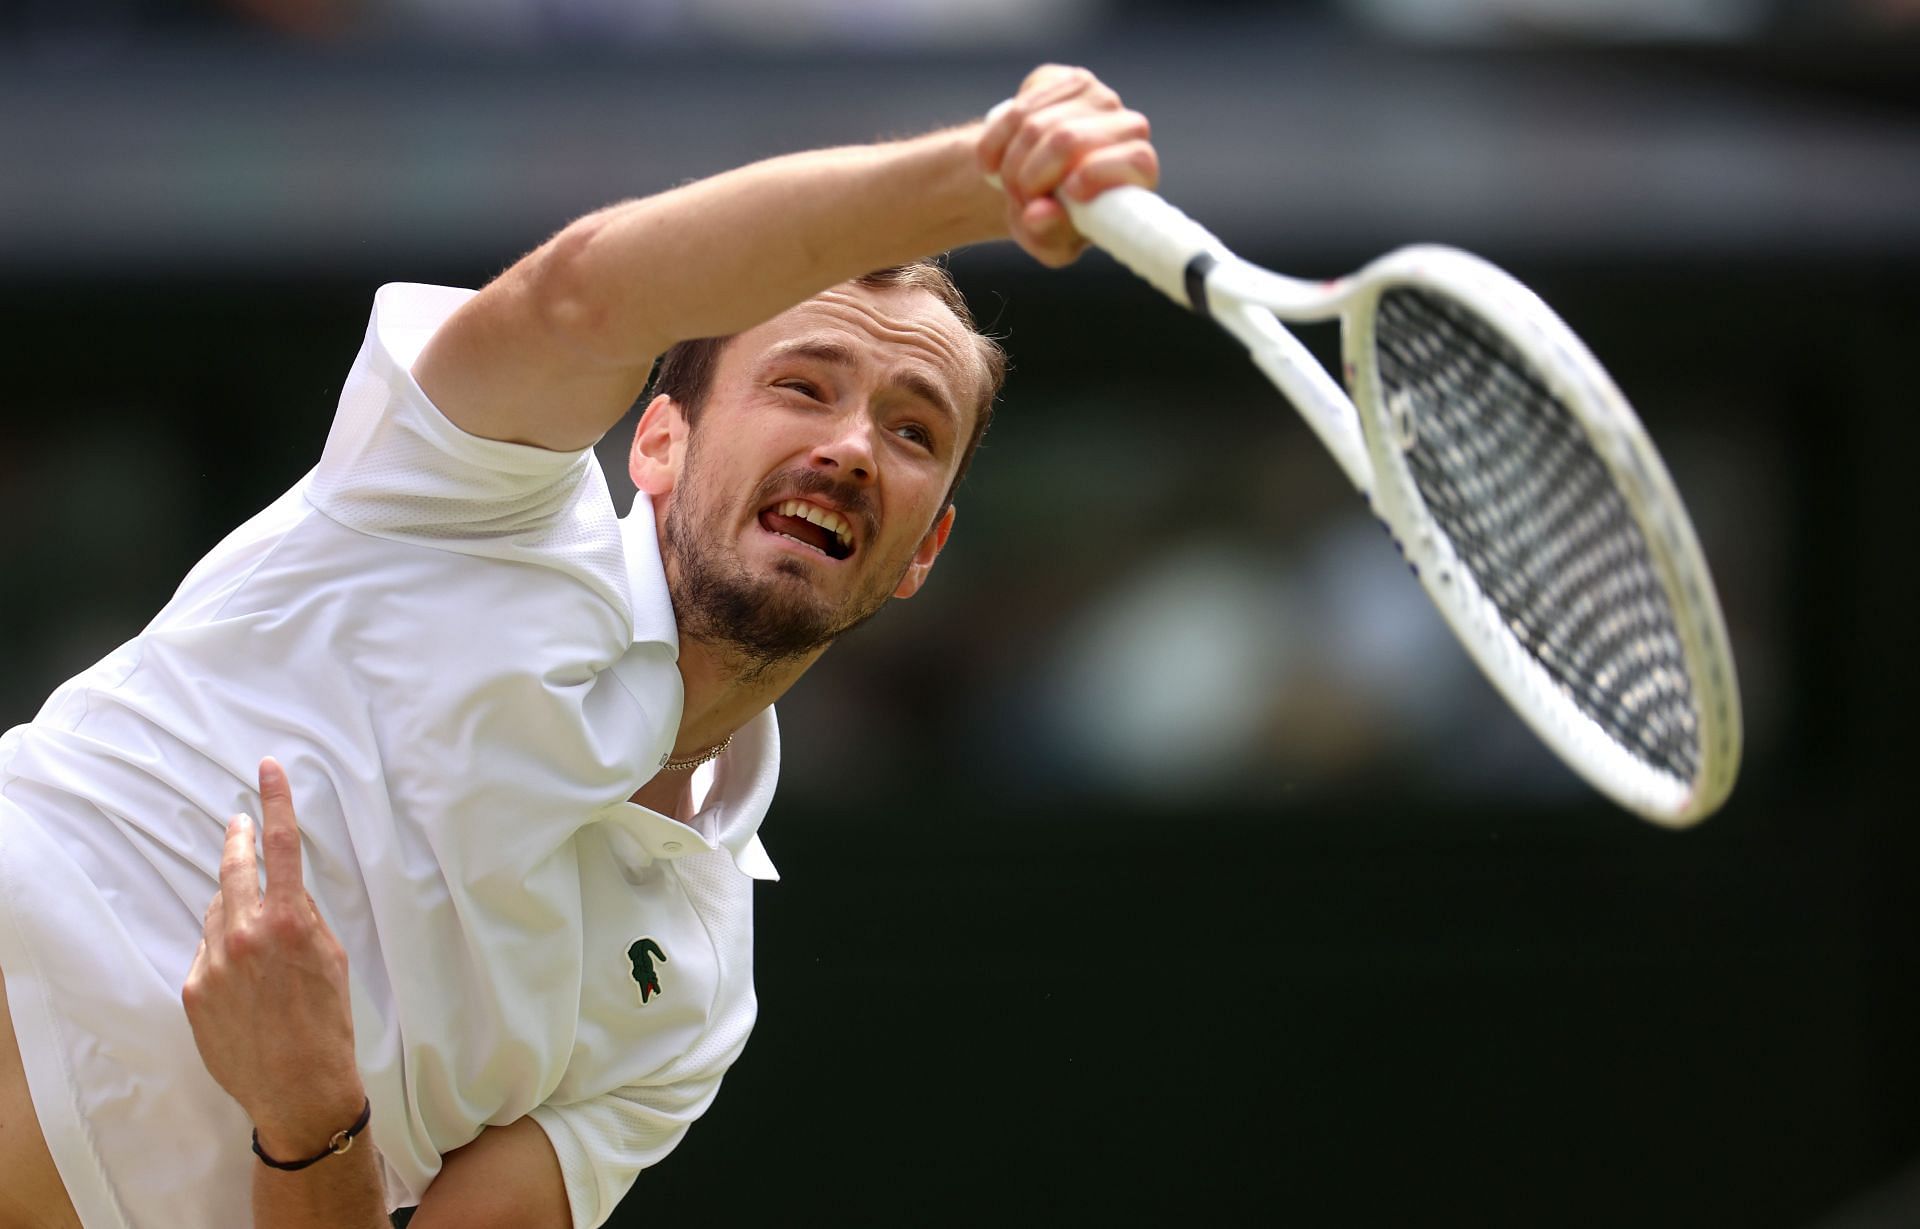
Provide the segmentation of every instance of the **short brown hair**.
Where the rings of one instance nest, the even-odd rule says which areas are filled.
[[[929,292],[948,308],[974,339],[982,377],[973,427],[954,479],[942,504],[943,513],[965,476],[989,424],[1008,369],[1008,355],[996,339],[980,331],[965,300],[945,266],[935,261],[921,261],[880,269],[853,279],[854,284],[871,289],[904,288]],[[668,395],[680,406],[692,425],[708,396],[720,355],[731,335],[682,341],[669,348],[660,358],[650,395]]]

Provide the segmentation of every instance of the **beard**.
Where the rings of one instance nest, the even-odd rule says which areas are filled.
[[[742,678],[753,679],[779,666],[814,654],[877,614],[906,572],[906,561],[896,570],[877,565],[873,579],[840,604],[821,596],[810,583],[811,568],[798,559],[779,559],[767,574],[751,572],[737,554],[725,548],[725,517],[686,497],[704,489],[696,479],[695,451],[689,450],[683,482],[666,509],[662,524],[671,595],[681,636],[722,647],[742,661]],[[750,507],[761,508],[778,493],[825,496],[869,530],[864,539],[870,546],[877,537],[871,499],[864,490],[811,470],[792,470],[770,476],[753,495]]]

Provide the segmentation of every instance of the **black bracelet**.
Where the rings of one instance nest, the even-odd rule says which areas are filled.
[[[261,1147],[258,1137],[257,1127],[253,1132],[251,1149],[267,1166],[284,1171],[295,1171],[304,1169],[330,1156],[342,1154],[350,1150],[355,1139],[369,1123],[371,1114],[371,1105],[368,1099],[358,1117],[351,1127],[334,1134],[325,1149],[316,1155],[299,1161],[283,1162],[270,1157]]]

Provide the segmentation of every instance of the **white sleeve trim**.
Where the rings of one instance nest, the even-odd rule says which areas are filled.
[[[580,1103],[537,1106],[529,1115],[545,1130],[559,1161],[568,1194],[573,1229],[596,1229],[606,1222],[632,1187],[640,1171],[661,1161],[676,1147],[692,1123],[705,1112],[719,1090],[720,1075],[663,1086],[621,1088]]]
[[[581,494],[605,487],[592,448],[557,451],[473,435],[449,419],[421,389],[410,367],[425,342],[473,293],[441,287],[392,284],[377,293],[364,344],[344,382],[328,439],[307,487],[308,502],[338,523],[377,536],[426,542],[497,539],[523,534],[563,533]]]
[[[591,447],[562,451],[479,436],[465,430],[444,414],[419,385],[411,370],[430,337],[477,292],[466,289],[406,283],[390,283],[377,291],[369,341],[376,341],[392,368],[396,392],[426,412],[422,421],[440,446],[450,454],[496,472],[534,476],[557,476],[590,451]]]

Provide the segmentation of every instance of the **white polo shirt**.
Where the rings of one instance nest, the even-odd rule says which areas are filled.
[[[55,692],[35,721],[0,737],[0,959],[37,1113],[87,1229],[246,1225],[252,1165],[246,1120],[200,1064],[178,999],[216,882],[226,816],[258,812],[254,767],[268,753],[286,765],[301,820],[307,886],[350,957],[357,1048],[392,1206],[418,1202],[447,1151],[530,1113],[554,1142],[580,1229],[602,1223],[642,1168],[663,1158],[710,1102],[753,1024],[751,879],[775,877],[756,835],[778,775],[778,736],[771,709],[746,726],[716,766],[700,814],[684,825],[628,802],[673,745],[682,706],[676,629],[647,498],[619,521],[591,451],[561,454],[469,436],[443,418],[409,375],[424,340],[472,292],[399,284],[382,288],[319,466],[205,557],[145,632]]]

